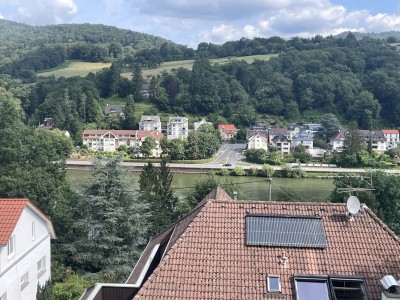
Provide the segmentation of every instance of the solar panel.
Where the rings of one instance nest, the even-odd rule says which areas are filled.
[[[322,218],[302,217],[270,216],[260,215],[248,215],[246,218],[246,245],[271,246],[294,247],[319,248],[326,248],[326,240]]]

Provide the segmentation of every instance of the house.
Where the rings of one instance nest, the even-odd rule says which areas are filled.
[[[380,153],[384,153],[387,149],[387,140],[382,130],[368,131],[370,130],[359,130],[360,135],[367,144],[370,144],[371,149]]]
[[[168,122],[167,125],[167,138],[171,140],[174,139],[187,139],[188,137],[188,119],[185,117],[170,117]]]
[[[55,232],[52,223],[49,218],[27,199],[0,199],[0,300],[24,299],[25,300],[36,299],[36,293],[38,284],[42,286],[50,279],[51,271],[51,258],[50,239],[56,238]]]
[[[139,124],[139,130],[144,131],[157,131],[161,133],[162,127],[161,129],[161,125],[160,116],[148,116],[145,115],[141,116]]]
[[[288,138],[291,142],[292,141],[294,136],[302,131],[305,128],[302,126],[300,126],[296,124],[292,124],[287,127],[288,131]]]
[[[302,145],[307,149],[312,149],[313,147],[313,139],[314,141],[313,133],[310,131],[312,130],[304,130],[294,135],[292,140],[291,143],[291,148],[293,149],[300,145]]]
[[[285,135],[275,135],[273,139],[271,140],[270,145],[273,147],[275,147],[277,152],[281,153],[281,155],[286,155],[290,153],[291,149],[291,143]]]
[[[399,130],[387,129],[383,130],[382,130],[387,142],[387,149],[392,149],[398,147],[400,143],[400,137]]]
[[[234,124],[218,124],[218,131],[220,132],[221,136],[221,141],[223,142],[227,142],[229,143],[235,135],[235,128]]]
[[[139,153],[139,150],[142,143],[146,138],[146,137],[150,136],[154,138],[156,142],[156,147],[153,151],[152,156],[157,157],[161,156],[161,152],[160,142],[163,136],[160,132],[156,131],[123,130],[84,130],[82,135],[82,139],[83,145],[86,145],[89,149],[97,151],[112,152],[117,150],[122,144],[128,148],[132,148]]]
[[[110,116],[122,116],[123,114],[123,106],[121,105],[112,105],[106,104],[104,112],[105,116],[109,117]]]
[[[285,136],[289,141],[289,133],[287,128],[269,128],[269,142],[271,143],[273,139],[277,136]]]
[[[190,213],[150,240],[124,285],[98,284],[88,289],[80,299],[107,299],[104,295],[114,295],[113,299],[132,299],[136,300],[153,299],[173,300],[234,299],[249,299],[328,300],[349,299],[353,300],[398,299],[399,294],[389,298],[396,290],[400,291],[397,281],[400,276],[400,240],[366,205],[360,205],[360,211],[350,216],[345,203],[274,202],[233,200],[222,188],[216,188],[199,203]]]
[[[253,130],[249,130],[247,133],[247,149],[264,149],[267,153],[268,151],[269,144],[268,139],[268,132],[267,130],[259,131]]]
[[[329,138],[328,145],[328,146],[331,151],[339,153],[343,151],[343,146],[346,135],[347,129],[342,129]]]
[[[144,85],[143,83],[141,89],[141,93],[144,97],[148,98],[150,95],[150,84],[146,83]]]
[[[212,123],[207,121],[203,118],[201,121],[195,122],[194,123],[194,131],[198,130],[201,126],[205,124],[210,125],[212,125]]]
[[[55,120],[52,118],[45,118],[43,124],[40,124],[39,127],[43,127],[47,129],[54,129],[55,127]]]

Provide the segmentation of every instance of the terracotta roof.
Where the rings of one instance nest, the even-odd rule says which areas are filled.
[[[28,206],[46,222],[50,233],[53,238],[55,238],[55,234],[54,229],[52,223],[48,217],[43,214],[40,210],[27,199],[19,199],[15,198],[11,199],[4,199],[0,198],[0,245],[6,245],[8,242],[12,234],[25,207]]]
[[[108,133],[109,133],[120,139],[134,139],[138,138],[140,139],[144,137],[151,136],[157,140],[160,141],[163,137],[163,136],[160,132],[156,131],[151,131],[129,130],[84,130],[82,134],[84,140],[85,139],[99,139],[104,135]]]
[[[218,124],[218,131],[224,130],[227,133],[234,133],[235,129],[235,128],[234,124]]]
[[[386,129],[382,130],[384,134],[399,134],[399,130],[391,129]]]
[[[159,257],[160,262],[144,283],[134,299],[296,299],[293,274],[360,276],[364,277],[369,299],[380,299],[380,286],[379,279],[388,274],[392,275],[396,278],[400,278],[400,239],[364,205],[360,213],[350,219],[347,214],[345,204],[284,202],[234,201],[220,189],[216,189],[208,196],[187,216],[153,239],[144,252],[127,283],[134,283],[142,271],[143,262],[148,261],[151,245],[160,244],[163,238],[168,245]],[[248,213],[264,215],[308,217],[321,217],[327,242],[326,248],[312,248],[265,246],[246,246],[245,220]],[[266,278],[268,274],[279,275],[281,279],[282,294],[267,294]],[[282,257],[287,257],[284,265]]]

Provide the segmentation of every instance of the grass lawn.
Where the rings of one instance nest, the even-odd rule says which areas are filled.
[[[83,77],[91,72],[95,73],[99,71],[104,68],[110,67],[112,63],[94,63],[78,61],[67,61],[59,66],[55,68],[41,72],[36,73],[39,76],[46,77],[53,76],[57,78],[62,77],[82,76]]]
[[[53,76],[57,78],[62,77],[82,76],[83,77],[91,72],[95,73],[106,67],[110,67],[111,63],[94,63],[78,61],[66,61],[65,63],[55,68],[40,72],[37,73],[38,76],[46,77]],[[142,73],[144,78],[148,79],[164,72],[171,72],[173,69],[184,68],[191,70],[194,62],[194,60],[183,60],[179,61],[166,62],[154,69],[143,69]],[[272,57],[276,57],[280,54],[266,54],[264,55],[258,55],[238,57],[234,57],[214,59],[210,59],[211,64],[225,64],[237,60],[243,60],[248,63],[252,63],[256,60],[268,60]],[[128,78],[131,78],[131,72],[125,72],[121,75]]]

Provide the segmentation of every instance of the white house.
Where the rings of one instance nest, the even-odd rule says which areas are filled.
[[[128,148],[133,148],[138,152],[142,143],[146,138],[146,137],[151,136],[156,142],[156,146],[153,150],[152,156],[156,157],[160,157],[161,151],[160,142],[163,136],[160,132],[156,131],[125,130],[84,130],[82,135],[82,139],[83,145],[86,145],[89,149],[93,150],[98,151],[112,152],[117,150],[122,144]]]
[[[198,130],[203,124],[213,125],[212,124],[212,123],[207,121],[203,118],[201,121],[195,122],[194,123],[194,131]]]
[[[342,152],[343,150],[343,144],[346,136],[345,135],[347,131],[347,129],[341,129],[331,137],[330,138],[328,143],[329,149],[333,151],[334,152]]]
[[[290,153],[290,146],[291,144],[287,137],[284,135],[275,135],[273,139],[271,140],[270,144],[275,147],[277,152],[281,153],[281,155],[285,155]]]
[[[364,142],[368,144],[369,143],[372,150],[380,153],[384,153],[387,149],[387,141],[385,136],[382,130],[368,131],[370,130],[359,130],[360,137],[361,136],[364,140]]]
[[[139,123],[139,130],[144,131],[156,131],[161,132],[162,129],[161,126],[160,116],[149,116],[143,115],[140,120]]]
[[[253,131],[254,132],[250,133],[247,139],[247,149],[264,149],[267,153],[269,144],[268,139],[268,134],[263,132]]]
[[[50,238],[56,238],[54,229],[50,219],[43,214],[40,210],[27,199],[0,199],[0,300],[32,300],[36,299],[37,285],[43,285],[50,279],[51,273],[51,259]]]
[[[301,132],[294,135],[293,138],[291,142],[291,147],[292,149],[300,145],[302,145],[307,149],[312,149],[313,147],[313,133],[309,130],[305,130]]]
[[[167,138],[171,140],[174,139],[187,139],[188,137],[188,119],[185,117],[170,117],[168,122],[167,125]]]
[[[382,130],[387,142],[387,147],[388,149],[392,149],[398,147],[400,143],[400,139],[399,130],[389,129],[384,129],[386,130]]]

